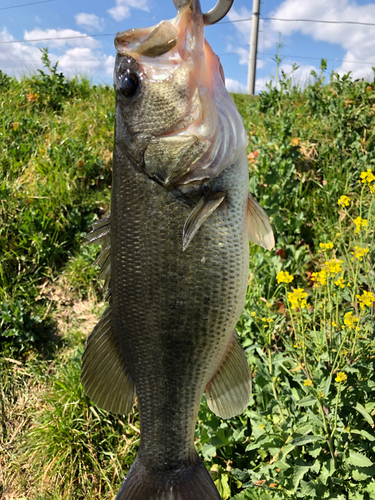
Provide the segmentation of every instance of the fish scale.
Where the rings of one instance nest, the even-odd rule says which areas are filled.
[[[191,453],[195,423],[202,393],[216,370],[218,362],[222,357],[238,317],[242,310],[248,271],[247,264],[248,242],[243,233],[236,230],[239,223],[243,224],[247,200],[247,168],[228,168],[222,175],[230,185],[235,180],[236,197],[223,213],[213,214],[209,227],[204,228],[186,252],[182,252],[181,229],[192,208],[143,175],[134,175],[131,169],[123,168],[122,162],[120,185],[121,197],[116,197],[117,184],[113,185],[113,200],[111,210],[111,226],[119,243],[111,252],[113,298],[112,303],[114,330],[121,341],[126,367],[136,384],[141,418],[141,450],[144,442],[148,444],[152,463],[155,450],[163,454],[171,464],[182,454],[186,458]],[[169,415],[161,404],[164,399],[170,402]],[[221,247],[215,243],[224,238],[231,243]],[[176,313],[175,304],[179,301],[185,306]],[[182,407],[185,417],[175,415]],[[134,227],[142,228],[142,238],[137,230],[134,234]],[[183,388],[193,387],[184,397]],[[186,428],[190,429],[189,435],[181,436]],[[160,433],[160,425],[165,425],[165,432]],[[243,196],[238,196],[238,185]],[[188,303],[185,297],[192,297]]]
[[[109,306],[89,337],[82,364],[82,383],[87,393],[99,407],[123,415],[131,410],[136,394],[140,417],[141,439],[137,456],[115,500],[219,500],[220,496],[194,446],[194,429],[202,396],[205,391],[209,408],[222,418],[229,418],[244,411],[251,395],[251,372],[234,328],[244,306],[248,278],[249,238],[267,248],[272,248],[274,241],[267,215],[248,192],[247,138],[240,115],[226,90],[220,62],[204,39],[202,15],[198,0],[185,0],[175,20],[165,21],[150,29],[130,30],[116,35],[115,43],[118,53],[115,66],[116,112],[111,214],[95,224],[88,238],[90,243],[101,243],[104,249],[97,260],[108,291]]]

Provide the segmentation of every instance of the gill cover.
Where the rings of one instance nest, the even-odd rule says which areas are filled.
[[[174,123],[148,137],[144,155],[146,172],[169,189],[174,185],[217,176],[228,166],[234,164],[248,143],[241,116],[226,89],[223,71],[220,61],[204,38],[204,27],[203,16],[198,2],[192,0],[181,7],[175,19],[163,22],[151,28],[130,30],[116,34],[115,45],[119,56],[130,56],[138,63],[140,72],[148,87],[157,86],[161,109],[165,106],[172,86],[177,83],[181,89],[181,96],[188,95],[188,101],[181,114],[176,113]]]

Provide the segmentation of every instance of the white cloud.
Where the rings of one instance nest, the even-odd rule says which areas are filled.
[[[54,48],[61,48],[66,45],[84,47],[94,49],[100,46],[99,42],[93,38],[85,35],[84,33],[70,29],[51,29],[43,30],[38,27],[31,31],[24,30],[24,40],[43,39],[48,38],[48,46]],[[77,37],[85,37],[83,38],[75,38]]]
[[[80,13],[75,15],[75,19],[78,26],[91,27],[100,31],[102,31],[104,22],[105,21],[101,18],[100,18],[94,14],[82,13]]]
[[[112,55],[108,56],[98,49],[87,47],[76,46],[70,47],[61,54],[54,52],[49,52],[49,58],[53,64],[58,61],[58,70],[62,71],[66,76],[71,77],[78,75],[93,77],[103,81],[108,81],[108,77],[112,77],[115,59]],[[41,53],[39,49],[33,45],[28,43],[10,43],[2,45],[2,49],[0,52],[0,69],[8,75],[19,77],[23,74],[28,74],[42,68]],[[4,28],[0,33],[0,42],[6,42],[14,41],[14,37]]]
[[[116,0],[116,4],[113,8],[106,10],[116,21],[120,21],[125,18],[130,17],[132,8],[147,11],[149,11],[149,0]]]
[[[32,71],[41,66],[41,53],[38,48],[35,47],[28,44],[20,43],[6,43],[8,44],[3,44],[0,53],[0,69],[7,74],[13,76],[20,76],[24,73],[28,73],[30,70]],[[14,40],[14,37],[4,28],[0,33],[0,42],[10,42]]]
[[[239,63],[242,65],[247,65],[249,60],[250,34],[251,36],[252,20],[247,21],[234,22],[233,25],[236,29],[237,35],[235,38],[235,43],[229,43],[227,50],[229,52],[236,52],[240,57]],[[259,23],[258,48],[258,53],[261,46],[266,49],[274,46],[278,38],[278,34],[271,30],[267,30],[267,36],[265,36],[265,22],[261,19]],[[232,8],[228,14],[230,21],[237,21],[243,19],[247,19],[252,17],[252,11],[242,6],[238,11]],[[265,64],[258,58],[257,67],[260,68]]]
[[[375,26],[369,26],[349,24],[340,24],[272,21],[271,26],[274,31],[279,31],[284,35],[289,35],[298,32],[310,37],[314,40],[340,45],[346,52],[343,59],[349,61],[356,61],[356,63],[344,62],[336,69],[340,73],[345,73],[352,70],[354,78],[365,77],[371,73],[371,64],[365,64],[374,60],[375,46]],[[271,17],[276,17],[294,19],[298,18],[331,21],[342,21],[375,22],[375,4],[359,5],[355,1],[343,0],[316,0],[312,2],[302,2],[298,0],[286,0],[273,12]]]
[[[225,85],[228,92],[239,93],[246,93],[247,91],[246,86],[235,80],[234,79],[226,78],[225,81]]]

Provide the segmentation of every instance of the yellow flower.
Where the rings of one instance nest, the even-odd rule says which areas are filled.
[[[294,137],[296,138],[292,138],[290,142],[293,147],[297,147],[300,144],[301,140],[299,137]]]
[[[304,381],[304,386],[312,386],[313,384],[312,380],[310,379],[308,379]]]
[[[334,244],[331,242],[327,242],[329,243],[320,243],[319,245],[322,250],[323,251],[324,251],[334,248]]]
[[[324,393],[321,391],[319,391],[318,396],[321,400],[322,399],[324,398]]]
[[[255,317],[256,316],[256,312],[252,311],[250,314],[251,317]]]
[[[13,125],[13,130],[16,131],[17,131],[17,130],[19,126],[19,122],[14,122]]]
[[[349,206],[350,202],[349,196],[343,195],[339,198],[338,203],[338,205],[343,206]]]
[[[304,292],[302,288],[297,288],[288,294],[288,299],[291,304],[293,309],[298,308],[302,309],[307,307],[307,303],[305,299],[308,295],[306,292]]]
[[[342,272],[341,265],[343,262],[342,260],[338,259],[331,259],[333,260],[326,261],[324,264],[323,270],[324,270],[328,273],[332,274],[333,275]]]
[[[337,327],[337,324],[334,322],[332,322],[332,325],[333,327]]]
[[[363,219],[360,217],[358,217],[353,221],[356,226],[355,232],[356,234],[360,232],[362,226],[363,227],[367,227],[367,219]]]
[[[337,234],[336,232],[336,237],[340,237],[341,235],[341,234],[339,231]]]
[[[345,314],[344,319],[344,324],[350,328],[354,328],[356,324],[359,320],[355,316],[354,317],[352,312],[349,312]]]
[[[277,274],[276,278],[278,283],[289,283],[293,280],[294,276],[288,273],[290,272],[286,271],[281,271]]]
[[[341,277],[337,279],[338,280],[334,282],[336,286],[338,286],[342,288],[344,288],[346,286],[343,277]]]
[[[355,252],[351,252],[352,255],[360,261],[362,261],[363,256],[367,254],[369,251],[369,249],[363,248],[356,245],[355,248]]]
[[[375,180],[375,177],[371,170],[372,169],[367,169],[367,170],[365,173],[364,170],[361,174],[362,183],[367,183],[369,184]]]
[[[318,272],[313,272],[311,276],[311,280],[316,282],[322,285],[325,285],[326,283],[327,278],[329,275],[329,273],[325,272],[327,271],[323,269],[322,271]]]
[[[265,425],[263,424],[262,423],[259,427],[261,428],[259,429],[263,429],[261,430],[265,429]]]
[[[335,380],[338,383],[342,382],[347,380],[347,375],[343,372],[339,372],[336,377]]]
[[[366,306],[371,307],[373,302],[375,302],[375,297],[373,293],[372,292],[364,291],[363,290],[363,294],[360,296],[361,295],[356,295],[357,298],[361,308],[363,310],[365,305]]]

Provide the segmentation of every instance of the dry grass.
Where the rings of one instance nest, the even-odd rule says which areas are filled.
[[[56,358],[48,359],[42,359],[34,352],[27,353],[24,362],[10,358],[0,358],[1,372],[0,420],[1,426],[0,453],[0,500],[10,500],[35,499],[40,486],[36,480],[32,465],[32,460],[28,460],[23,451],[25,444],[25,437],[35,421],[44,412],[51,409],[50,404],[46,401],[51,388],[57,368],[63,360],[67,360],[77,349],[77,339],[82,344],[96,323],[104,306],[102,302],[98,303],[92,293],[88,299],[77,299],[73,291],[68,285],[67,280],[61,279],[54,283],[45,282],[40,288],[40,296],[50,301],[50,308],[57,329],[58,343],[63,346]]]

